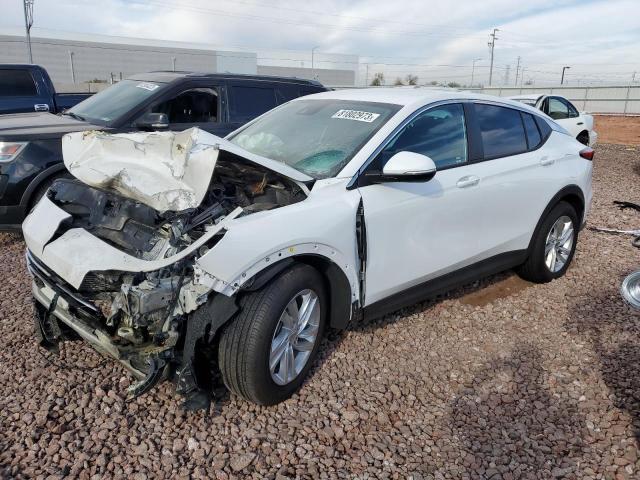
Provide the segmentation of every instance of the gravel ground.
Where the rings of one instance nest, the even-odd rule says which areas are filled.
[[[25,244],[15,236],[0,236],[0,266],[3,281],[0,287],[0,474],[6,477],[155,478],[327,477],[376,478],[605,478],[640,478],[638,443],[640,432],[640,316],[624,304],[617,290],[623,277],[639,265],[639,253],[625,237],[587,231],[582,232],[573,266],[564,278],[545,285],[532,285],[517,279],[512,273],[498,275],[438,299],[339,334],[324,342],[319,363],[299,395],[275,407],[261,408],[229,395],[208,412],[183,414],[170,385],[161,385],[145,396],[130,403],[123,402],[123,389],[129,383],[124,370],[79,343],[65,344],[59,358],[40,355],[32,337],[29,284],[22,257]],[[615,199],[640,200],[640,148],[600,145],[595,162],[595,200],[590,225],[640,227],[640,213],[619,211],[610,204]]]

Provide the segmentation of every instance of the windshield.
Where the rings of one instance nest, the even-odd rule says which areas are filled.
[[[166,85],[161,83],[129,80],[123,80],[81,102],[66,112],[77,118],[97,123],[108,123],[124,114],[152,95],[158,92],[158,89]]]
[[[397,105],[380,103],[339,100],[296,100],[270,112],[229,139],[233,143],[255,154],[282,162],[316,179],[332,177],[337,174],[382,125],[401,108]]]

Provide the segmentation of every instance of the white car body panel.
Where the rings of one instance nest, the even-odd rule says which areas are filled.
[[[563,119],[551,119],[564,128],[575,138],[582,132],[586,130],[589,134],[589,146],[593,147],[597,142],[598,135],[594,128],[594,117],[586,112],[581,112],[576,109],[580,116]],[[568,99],[559,95],[540,95],[536,96],[528,95],[509,96],[511,100],[522,102],[539,110],[542,111],[542,105],[545,99],[549,97],[558,97],[564,99],[570,103]]]
[[[365,306],[430,279],[467,265],[480,256],[479,245],[476,232],[482,231],[482,200],[480,191],[477,187],[459,188],[455,185],[460,178],[473,175],[481,168],[476,164],[440,171],[431,181],[410,183],[401,182],[367,186],[359,189],[363,198],[367,233],[368,254],[365,299]]]
[[[210,278],[201,280],[209,283],[215,290],[230,296],[258,272],[277,261],[292,256],[310,254],[324,257],[337,265],[349,280],[354,301],[358,299],[359,289],[357,274],[359,266],[356,248],[356,215],[361,196],[357,190],[346,190],[346,180],[329,179],[319,181],[315,184],[307,200],[275,210],[252,215],[238,219],[228,225],[226,234],[217,245],[197,260],[197,264]]]

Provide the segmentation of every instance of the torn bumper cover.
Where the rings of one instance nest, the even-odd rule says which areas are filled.
[[[24,222],[23,229],[27,249],[27,263],[33,278],[36,332],[43,347],[55,349],[57,343],[72,336],[81,338],[101,353],[122,363],[139,380],[128,390],[131,396],[141,395],[160,380],[175,374],[179,391],[187,394],[198,389],[194,364],[199,342],[210,343],[217,329],[237,311],[235,298],[219,293],[228,280],[202,270],[196,261],[215,247],[241,217],[302,201],[306,198],[308,178],[283,164],[249,154],[217,137],[195,129],[179,133],[121,134],[115,135],[87,132],[65,136],[63,150],[67,167],[78,180],[60,180],[54,183]]]

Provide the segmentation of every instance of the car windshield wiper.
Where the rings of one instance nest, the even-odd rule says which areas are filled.
[[[73,112],[68,111],[64,111],[66,112],[63,112],[63,115],[69,116],[77,120],[82,121],[86,121],[85,117],[83,117]]]

